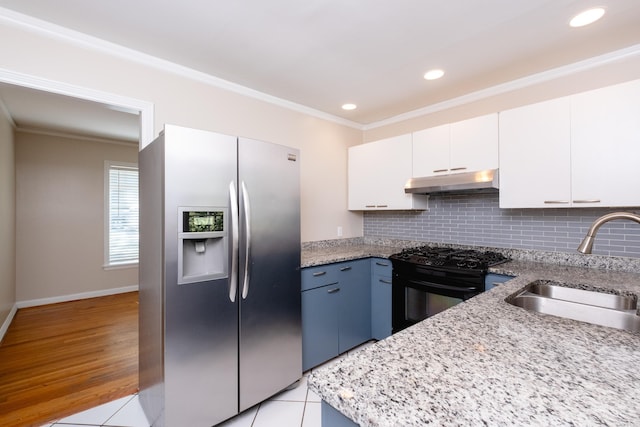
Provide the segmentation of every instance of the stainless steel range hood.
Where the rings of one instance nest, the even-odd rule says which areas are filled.
[[[427,177],[410,178],[405,185],[405,193],[425,194],[442,193],[457,193],[474,192],[497,191],[499,187],[499,169],[490,169],[481,171],[461,173]]]

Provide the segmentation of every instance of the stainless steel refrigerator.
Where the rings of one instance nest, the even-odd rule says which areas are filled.
[[[139,339],[140,403],[153,426],[213,426],[268,398],[301,378],[300,235],[299,150],[279,145],[175,126],[166,125],[163,133],[139,154],[140,192]]]

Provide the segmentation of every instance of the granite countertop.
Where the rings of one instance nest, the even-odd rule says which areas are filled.
[[[401,251],[403,247],[397,246],[376,245],[364,244],[359,244],[355,245],[341,245],[323,247],[310,249],[303,249],[301,257],[301,268],[331,263],[371,257],[387,258],[393,254]]]
[[[505,298],[536,279],[552,280],[564,284],[640,295],[640,274],[517,260],[491,268],[492,272],[517,276],[508,282],[383,340],[352,353],[336,362],[313,370],[308,380],[309,386],[325,401],[361,426],[421,426],[429,424],[453,426],[572,425],[640,425],[640,334],[534,313],[506,303]]]

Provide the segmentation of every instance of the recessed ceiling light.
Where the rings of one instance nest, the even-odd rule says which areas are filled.
[[[347,103],[342,105],[342,109],[345,110],[349,111],[350,110],[355,110],[357,107],[357,105],[352,103]]]
[[[434,69],[429,71],[424,74],[424,79],[429,80],[433,80],[441,78],[444,74],[444,71],[440,69]]]
[[[605,11],[603,8],[593,8],[582,12],[572,18],[569,24],[572,27],[580,27],[588,25],[600,19],[604,15]]]

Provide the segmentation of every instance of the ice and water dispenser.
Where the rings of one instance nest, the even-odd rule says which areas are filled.
[[[185,284],[213,280],[227,277],[228,253],[228,238],[226,229],[227,209],[218,207],[195,208],[191,207],[180,207],[179,211],[178,256],[178,284]]]

